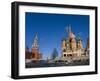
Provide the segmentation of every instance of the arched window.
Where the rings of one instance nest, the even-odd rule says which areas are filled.
[[[63,52],[66,52],[66,49],[64,49]]]
[[[64,54],[64,57],[66,57],[66,54]]]

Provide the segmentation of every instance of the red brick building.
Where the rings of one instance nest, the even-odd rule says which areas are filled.
[[[36,60],[41,60],[42,59],[42,55],[39,51],[38,39],[37,35],[36,35],[33,42],[31,51],[29,51],[28,47],[26,47],[25,54],[25,59]]]

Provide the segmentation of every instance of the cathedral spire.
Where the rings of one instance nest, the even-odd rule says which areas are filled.
[[[39,48],[38,39],[38,37],[36,33],[32,46],[32,48],[34,48],[38,49]]]
[[[86,49],[89,49],[90,47],[89,37],[88,39],[87,37],[87,42]]]
[[[72,32],[71,31],[71,26],[69,24],[68,29],[68,33]]]
[[[78,41],[82,40],[80,34],[78,34],[78,38],[77,36]]]
[[[83,49],[83,47],[82,40],[79,34],[78,35],[77,40],[78,44],[77,42],[77,48],[79,49]]]
[[[69,38],[71,31],[71,26],[69,24],[67,28],[68,36]]]
[[[71,38],[75,38],[75,36],[73,32],[71,30],[71,26],[69,25],[67,29],[68,35],[69,40]]]

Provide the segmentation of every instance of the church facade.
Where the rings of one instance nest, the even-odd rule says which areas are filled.
[[[86,48],[83,48],[83,43],[81,38],[79,34],[77,38],[74,33],[71,31],[71,27],[69,25],[68,30],[68,38],[66,39],[65,37],[62,41],[62,54],[61,58],[70,62],[70,61],[81,60],[89,60],[89,40],[88,38],[87,43]]]

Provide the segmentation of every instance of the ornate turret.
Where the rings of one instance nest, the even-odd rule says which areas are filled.
[[[32,48],[39,49],[38,38],[37,34],[36,33],[32,46]]]
[[[77,42],[77,48],[79,49],[83,49],[82,40],[80,36],[81,35],[78,35]]]
[[[70,50],[70,45],[69,40],[66,40],[66,46],[67,50]]]
[[[32,55],[32,58],[35,60],[40,60],[42,57],[42,55],[39,51],[39,50],[38,37],[36,33],[32,46],[32,52],[31,50]]]
[[[76,39],[74,38],[72,39],[70,39],[70,43],[71,47],[72,50],[76,50]]]
[[[62,51],[65,52],[66,52],[66,41],[65,37],[62,41]]]
[[[89,49],[90,47],[89,37],[87,40],[87,44],[86,49]]]
[[[76,37],[72,31],[71,30],[71,26],[69,26],[68,29],[68,38],[70,46],[71,49],[74,50],[76,49]]]
[[[69,25],[67,29],[68,35],[68,39],[72,38],[71,37],[71,26]]]

